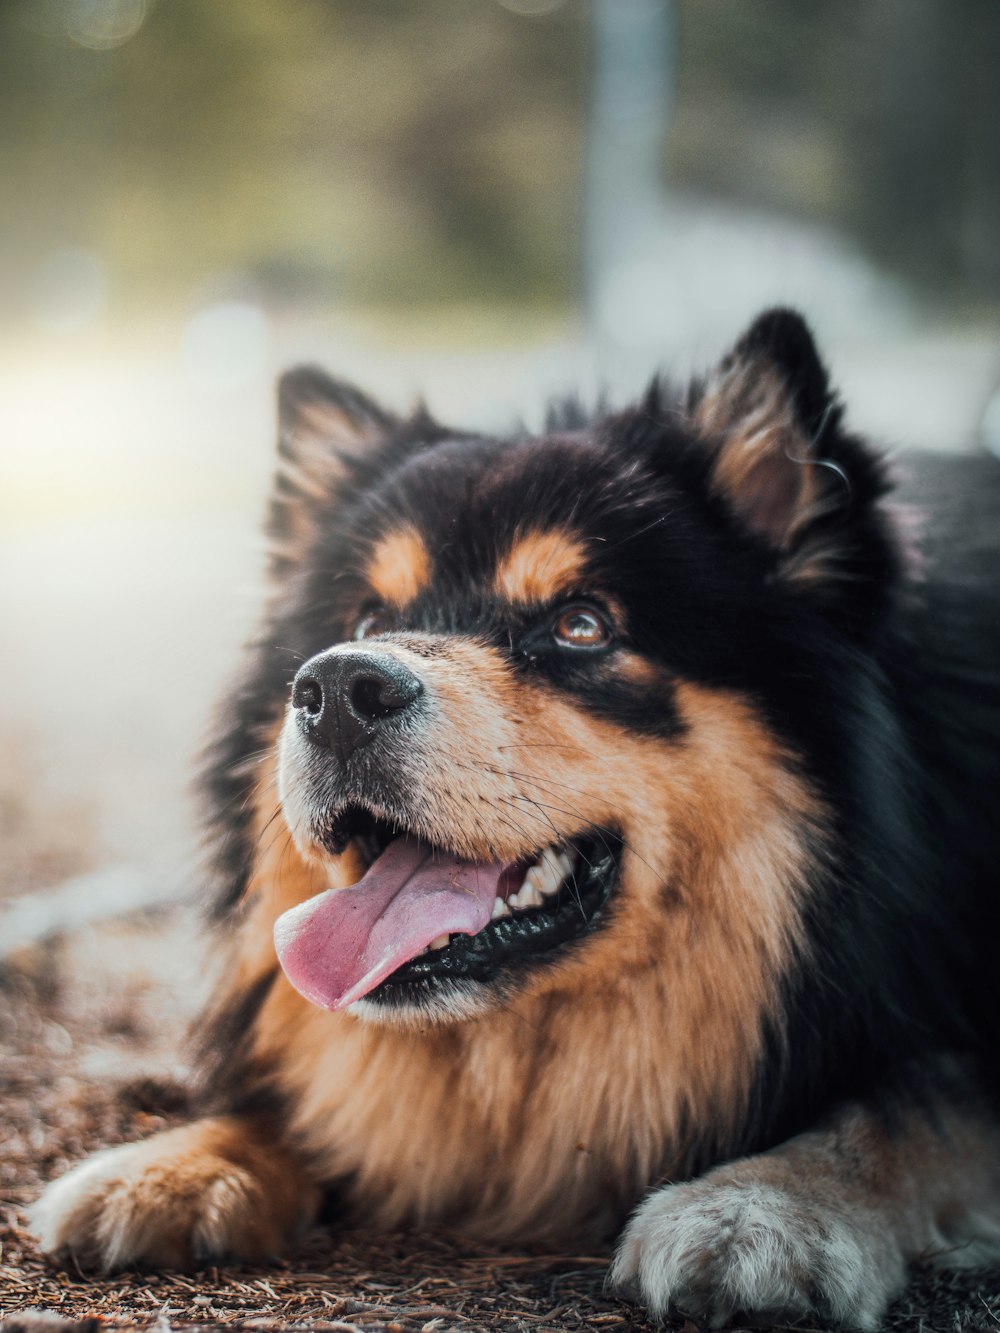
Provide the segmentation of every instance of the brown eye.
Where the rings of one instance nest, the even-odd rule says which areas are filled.
[[[355,641],[390,632],[395,626],[395,618],[389,609],[384,607],[374,607],[365,612],[355,626],[352,637]]]
[[[579,649],[592,649],[606,647],[611,641],[611,630],[605,619],[597,611],[585,606],[573,606],[565,609],[559,614],[553,625],[553,634],[556,641],[560,646]]]

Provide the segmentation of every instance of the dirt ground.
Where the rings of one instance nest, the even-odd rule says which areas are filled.
[[[100,926],[19,955],[0,975],[0,1325],[5,1333],[134,1328],[170,1330],[223,1325],[234,1329],[388,1333],[557,1333],[581,1329],[649,1333],[654,1327],[643,1312],[603,1292],[607,1255],[496,1251],[441,1235],[379,1237],[315,1230],[287,1261],[266,1268],[216,1267],[189,1274],[124,1272],[105,1278],[50,1267],[34,1250],[23,1212],[44,1182],[99,1146],[143,1136],[184,1117],[184,1068],[176,1063],[179,1018],[197,1001],[204,971],[191,947],[192,914],[176,910],[145,921]],[[892,1311],[888,1329],[946,1333],[1000,1328],[999,1273],[990,1279],[919,1278]],[[695,1333],[694,1324],[670,1326]]]

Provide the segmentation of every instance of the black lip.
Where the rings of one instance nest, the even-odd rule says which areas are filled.
[[[569,843],[574,855],[574,873],[552,905],[493,921],[475,936],[455,935],[446,948],[412,959],[387,977],[364,998],[386,1007],[416,1006],[427,1009],[437,993],[446,994],[457,983],[489,984],[510,977],[522,969],[553,960],[568,945],[595,930],[606,914],[605,909],[618,881],[622,842],[618,834],[603,831]]]

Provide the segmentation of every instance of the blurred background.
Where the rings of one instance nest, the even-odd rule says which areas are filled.
[[[812,320],[857,425],[889,447],[1000,448],[1000,6],[989,0],[542,0],[4,0],[0,13],[0,892],[0,954],[65,924],[195,891],[192,809],[185,796],[193,755],[254,616],[261,563],[257,533],[271,466],[274,375],[291,362],[318,361],[401,409],[422,392],[438,416],[476,428],[540,422],[546,397],[572,388],[622,401],[660,367],[680,378],[717,357],[762,306],[793,302]]]

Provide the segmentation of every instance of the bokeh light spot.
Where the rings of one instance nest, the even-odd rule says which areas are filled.
[[[266,315],[259,307],[249,302],[229,301],[205,307],[190,320],[183,334],[182,354],[185,367],[194,380],[204,387],[223,391],[242,387],[267,372],[270,341],[270,326]]]
[[[92,50],[110,50],[122,45],[138,33],[147,15],[148,0],[72,0],[67,19],[67,32],[71,39],[79,45]]]

